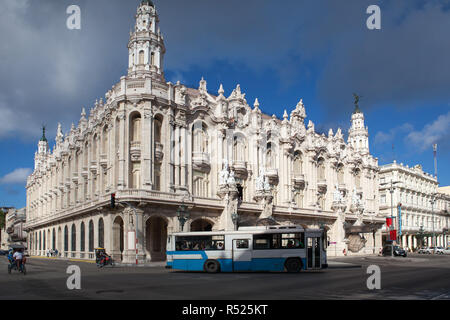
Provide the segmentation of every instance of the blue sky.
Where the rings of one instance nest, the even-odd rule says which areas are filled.
[[[383,164],[394,160],[412,166],[418,163],[428,172],[434,172],[432,144],[438,142],[438,174],[441,185],[450,185],[450,174],[447,169],[450,157],[450,42],[447,34],[450,29],[450,1],[380,1],[370,0],[327,1],[205,0],[155,0],[167,51],[164,64],[167,80],[197,87],[202,76],[206,79],[209,91],[216,92],[222,82],[227,96],[239,83],[250,105],[257,96],[263,112],[281,117],[285,108],[290,113],[301,97],[305,103],[308,119],[314,122],[317,130],[324,131],[340,127],[347,131],[353,106],[353,91],[363,96],[360,102],[369,129],[371,153]],[[78,122],[82,106],[87,110],[126,73],[128,33],[133,26],[138,0],[87,0],[59,1],[3,0],[0,4],[0,115],[0,148],[5,151],[0,159],[0,206],[25,207],[25,179],[34,166],[34,156],[43,123],[48,127],[48,137],[53,147],[57,124],[61,122],[65,132]],[[81,30],[67,30],[66,25],[66,9],[72,3],[81,7]],[[367,7],[373,3],[381,7],[381,30],[367,30]]]

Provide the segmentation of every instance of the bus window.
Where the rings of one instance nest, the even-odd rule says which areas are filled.
[[[253,249],[269,249],[271,248],[272,234],[255,234],[253,238]]]
[[[176,237],[176,251],[193,251],[216,250],[224,250],[225,237],[222,235],[215,235],[211,236],[186,236]]]
[[[291,233],[289,234],[282,234],[281,236],[281,240],[282,248],[285,249],[295,248],[296,249],[302,249],[305,247],[303,239],[304,239],[304,233]]]
[[[236,240],[236,248],[241,249],[248,249],[249,247],[249,240],[247,239],[238,239],[240,240]]]

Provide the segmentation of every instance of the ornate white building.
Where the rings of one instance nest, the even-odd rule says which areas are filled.
[[[66,135],[58,125],[55,146],[51,152],[44,133],[35,156],[36,168],[27,181],[27,227],[29,231],[29,247],[32,254],[42,255],[47,248],[56,248],[67,257],[92,259],[94,247],[105,247],[117,260],[134,261],[136,254],[128,231],[138,230],[138,260],[165,260],[165,246],[167,233],[183,230],[206,230],[233,229],[238,225],[250,225],[274,223],[326,228],[330,242],[329,253],[341,255],[344,248],[356,254],[378,252],[381,245],[381,228],[385,219],[378,217],[378,163],[369,153],[368,134],[363,115],[357,106],[353,114],[347,144],[340,128],[335,134],[330,128],[328,135],[316,133],[311,120],[305,128],[306,111],[302,99],[290,114],[285,111],[282,120],[262,113],[258,100],[249,106],[239,84],[227,98],[221,84],[216,95],[207,91],[207,82],[202,78],[197,89],[165,81],[163,69],[164,39],[158,28],[158,16],[152,1],[142,1],[138,8],[135,29],[129,40],[129,72],[97,102],[87,118],[84,108],[77,126],[73,125]],[[110,206],[111,193],[116,195],[116,208]]]
[[[450,215],[448,211],[448,206],[449,196],[439,190],[437,178],[423,171],[420,165],[411,167],[395,161],[391,164],[388,164],[380,167],[379,177],[380,179],[380,213],[386,217],[395,217],[395,229],[399,231],[399,214],[398,205],[401,204],[401,245],[414,249],[421,245],[419,240],[422,232],[425,236],[423,245],[432,246],[432,233],[435,232],[437,246],[448,246],[448,230],[450,222]],[[388,231],[385,226],[383,230],[383,242],[385,242],[388,235]]]

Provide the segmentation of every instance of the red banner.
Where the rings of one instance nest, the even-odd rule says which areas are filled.
[[[392,218],[386,218],[386,224],[388,228],[392,225]]]
[[[390,233],[390,240],[395,240],[397,239],[397,235],[396,230],[391,230]]]

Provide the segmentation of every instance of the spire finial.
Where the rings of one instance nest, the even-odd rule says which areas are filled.
[[[359,96],[355,93],[353,93],[354,99],[355,109],[353,113],[353,114],[360,113],[361,113],[361,109],[360,111],[358,103],[360,99],[363,96]]]
[[[40,141],[43,141],[47,142],[46,135],[45,137],[46,126],[44,125],[43,124],[42,129],[43,133],[41,138]]]

